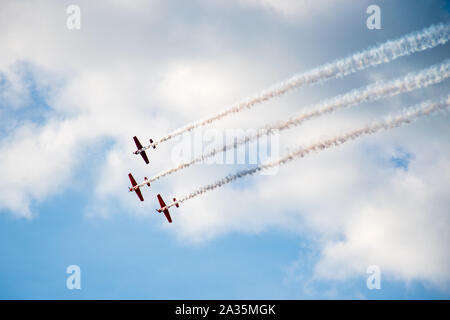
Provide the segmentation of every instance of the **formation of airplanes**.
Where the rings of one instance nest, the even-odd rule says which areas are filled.
[[[146,152],[147,148],[148,150],[151,146],[154,150],[156,147],[152,139],[150,139],[150,145],[145,147],[141,144],[138,138],[134,135],[133,139],[136,146],[137,150],[132,153],[141,156],[146,164],[149,164],[149,160]],[[129,189],[130,192],[135,192],[140,201],[144,201],[144,199],[140,187],[141,185],[138,184],[131,173],[129,173],[128,176],[132,186]],[[157,194],[158,201],[161,208],[156,209],[157,213],[164,213],[166,218],[169,223],[172,223],[172,219],[169,212],[168,208],[161,195]],[[150,188],[150,182],[147,182],[148,178],[144,176],[144,183]],[[174,204],[178,209],[179,205],[176,201],[176,198],[173,198]]]

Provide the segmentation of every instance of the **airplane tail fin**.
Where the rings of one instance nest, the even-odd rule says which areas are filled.
[[[178,209],[179,207],[179,203],[176,203],[175,205]],[[176,202],[177,201],[176,198],[173,198],[173,202]]]

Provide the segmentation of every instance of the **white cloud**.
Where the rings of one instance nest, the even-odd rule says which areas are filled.
[[[112,209],[107,204],[110,199],[138,215],[154,213],[154,197],[157,191],[169,199],[174,195],[179,196],[230,171],[228,167],[198,166],[154,183],[151,189],[144,189],[145,204],[139,203],[135,195],[124,192],[128,183],[126,174],[131,170],[137,179],[168,167],[172,145],[160,145],[155,153],[150,150],[150,168],[133,155],[132,135],[138,135],[142,140],[161,136],[171,129],[215,111],[280,78],[279,66],[267,56],[260,57],[260,48],[251,48],[245,35],[237,34],[231,40],[219,33],[232,23],[202,31],[188,15],[186,21],[172,20],[162,4],[134,3],[131,8],[125,2],[116,0],[111,7],[81,1],[83,24],[79,33],[65,29],[65,8],[62,2],[49,2],[45,5],[28,2],[2,2],[0,13],[0,71],[6,73],[11,86],[0,98],[12,106],[22,106],[28,98],[26,84],[12,66],[18,61],[25,61],[34,67],[30,73],[44,84],[57,87],[47,98],[53,113],[42,123],[23,122],[0,141],[0,206],[24,217],[32,217],[31,205],[66,190],[79,175],[77,164],[90,157],[86,150],[104,138],[112,139],[114,145],[106,151],[102,165],[95,168],[97,180],[92,200],[86,208],[86,214],[107,217]],[[257,233],[273,228],[310,236],[322,250],[315,271],[316,277],[323,279],[346,279],[365,272],[367,265],[377,264],[391,276],[404,280],[419,279],[438,284],[449,282],[449,249],[448,188],[450,177],[447,116],[432,118],[389,133],[385,133],[312,156],[283,167],[276,176],[256,176],[248,179],[249,188],[232,185],[185,203],[178,209],[172,210],[175,223],[169,227],[162,217],[155,215],[153,220],[182,241],[201,243],[232,232]],[[346,110],[283,134],[282,148],[314,140],[325,132],[331,134],[365,121],[382,109],[372,103],[369,111]],[[316,95],[308,89],[265,105],[218,124],[219,128],[257,126],[269,120],[279,119]],[[282,14],[311,16],[327,7],[332,2],[260,1],[249,0],[244,2],[273,9]],[[386,165],[398,146],[415,155],[407,172]],[[297,59],[296,53],[285,52],[286,59]],[[203,19],[218,24],[218,19],[210,16]],[[326,97],[327,89],[325,84],[318,89]],[[49,80],[49,74],[57,74],[58,81]],[[422,90],[419,99],[428,94]],[[186,39],[192,29],[196,32]]]
[[[439,286],[448,286],[448,271],[450,267],[450,257],[448,250],[444,250],[450,239],[446,231],[450,222],[447,214],[448,202],[442,195],[442,189],[450,182],[449,169],[448,163],[443,163],[441,158],[441,163],[434,166],[432,170],[426,170],[419,175],[413,163],[411,171],[407,172],[396,172],[384,177],[384,183],[371,190],[365,189],[367,200],[361,202],[357,208],[345,208],[351,217],[342,221],[342,234],[345,238],[340,241],[327,241],[323,251],[323,257],[317,266],[316,271],[317,277],[342,280],[362,274],[369,265],[378,265],[385,274],[403,280],[428,280]],[[436,172],[430,177],[425,177],[432,172]]]
[[[26,75],[23,68],[20,64],[16,64],[10,66],[0,74],[0,108],[9,108],[18,109],[27,105],[31,101],[30,92],[30,86],[29,79],[26,79]]]
[[[50,121],[42,127],[28,123],[16,129],[14,134],[3,140],[0,146],[1,179],[0,184],[1,193],[0,198],[1,207],[15,211],[19,214],[31,218],[30,206],[33,199],[42,200],[48,196],[63,191],[70,183],[70,173],[79,156],[76,152],[82,150],[81,146],[87,142],[88,132],[84,130],[80,119],[72,121]]]
[[[347,5],[346,1],[318,0],[235,0],[242,5],[260,6],[265,9],[270,10],[289,18],[300,18],[310,20],[321,16],[330,14],[336,6],[345,6]]]

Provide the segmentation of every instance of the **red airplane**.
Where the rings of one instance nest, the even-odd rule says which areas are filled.
[[[136,136],[134,136],[133,139],[136,145],[137,149],[134,153],[133,151],[134,154],[138,155],[140,154],[143,159],[147,165],[149,162],[147,155],[142,145]],[[153,144],[153,140],[151,138],[150,140],[150,144]],[[157,146],[153,146],[154,150],[156,147]]]
[[[141,192],[139,188],[140,188],[137,184],[134,178],[130,172],[128,175],[132,185],[133,186],[129,188],[130,193],[131,192],[135,191],[138,197],[141,201],[144,201],[144,199]],[[148,181],[147,185],[150,187],[150,183]],[[148,180],[147,176],[146,178],[145,176],[144,180]]]
[[[159,203],[161,207],[161,209],[157,209],[155,210],[159,213],[164,213],[169,223],[172,223],[172,221],[168,208],[166,208],[166,205],[160,194],[157,195],[157,196]],[[178,203],[177,203],[175,205],[178,209],[179,205]],[[173,198],[173,201],[176,202],[176,198]],[[165,208],[164,210],[162,209]]]

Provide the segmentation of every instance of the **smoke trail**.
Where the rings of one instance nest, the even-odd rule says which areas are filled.
[[[383,129],[388,130],[410,123],[422,116],[425,116],[440,110],[448,110],[450,107],[450,95],[440,99],[441,100],[426,101],[415,107],[406,110],[401,114],[393,118],[391,117],[383,122],[375,122],[353,131],[324,140],[310,145],[305,148],[301,147],[289,154],[275,161],[270,162],[251,169],[243,170],[227,176],[211,184],[204,186],[161,209],[169,208],[205,193],[211,191],[236,180],[243,177],[252,175],[260,171],[285,164],[299,158],[302,158],[314,152],[325,150],[332,147],[336,147],[345,143],[367,135],[371,135]]]
[[[364,69],[394,60],[400,57],[433,48],[439,45],[447,43],[450,37],[450,23],[433,25],[420,31],[408,34],[395,40],[391,40],[372,48],[367,49],[363,51],[314,69],[308,72],[295,75],[289,79],[263,91],[255,96],[199,121],[192,123],[172,132],[153,143],[140,149],[146,150],[191,130],[214,122],[232,114],[237,113],[245,109],[249,109],[258,104],[276,97],[278,97],[295,88],[318,83],[333,78],[339,78]]]
[[[395,79],[385,83],[381,81],[363,88],[356,89],[349,92],[324,101],[318,104],[308,108],[312,110],[292,117],[285,121],[281,121],[264,127],[257,130],[255,134],[243,137],[234,142],[212,150],[209,152],[175,167],[162,172],[149,179],[150,183],[163,177],[194,165],[214,156],[219,153],[246,144],[247,142],[255,140],[276,130],[282,131],[301,124],[305,121],[330,113],[338,109],[353,106],[365,102],[374,101],[382,98],[389,97],[402,93],[407,92],[441,82],[450,77],[450,60],[447,60],[441,64],[430,67],[419,72],[410,73],[403,77]],[[146,185],[147,181],[144,181],[140,186]]]

